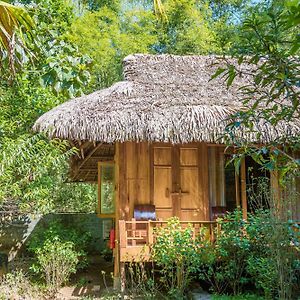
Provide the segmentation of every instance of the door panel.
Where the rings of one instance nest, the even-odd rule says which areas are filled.
[[[165,165],[171,166],[172,152],[171,153],[172,148],[170,147],[155,147],[154,150],[154,165]]]
[[[181,167],[180,175],[181,177],[181,193],[182,191],[181,198],[181,209],[198,209],[199,207],[199,188],[198,181],[199,183],[198,174],[198,168],[193,168]]]
[[[180,165],[183,166],[198,166],[198,148],[191,148],[183,147],[185,148],[180,148]]]
[[[156,166],[154,170],[154,203],[157,207],[164,208],[170,208],[172,207],[172,203],[171,198],[168,193],[171,189],[171,168],[167,167],[160,167]]]
[[[188,220],[200,220],[202,216],[200,210],[200,206],[199,187],[199,175],[198,152],[198,147],[185,147],[180,149],[180,186],[181,190],[180,201],[180,205],[181,209],[180,216],[181,220],[187,221]]]
[[[156,208],[156,214],[158,219],[165,219],[170,218],[173,214],[173,210],[172,199],[170,195],[170,192],[172,188],[172,170],[171,166],[172,152],[172,147],[155,147],[153,150],[153,164],[154,162],[153,171],[153,203]]]
[[[156,207],[157,218],[165,219],[176,215],[182,220],[201,220],[203,217],[203,213],[201,209],[200,192],[201,187],[199,185],[200,181],[199,166],[199,145],[185,146],[154,146],[153,151],[153,202]]]

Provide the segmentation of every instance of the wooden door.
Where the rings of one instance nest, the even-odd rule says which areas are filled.
[[[183,220],[200,220],[202,216],[200,209],[201,204],[199,192],[200,187],[199,184],[200,180],[199,171],[199,153],[198,147],[180,147],[179,150],[180,163],[179,168],[180,192],[179,196],[180,206],[180,218]]]
[[[200,192],[203,187],[200,186],[199,149],[200,148],[196,145],[172,146],[162,145],[155,146],[153,148],[153,183],[152,187],[153,191],[153,202],[156,207],[157,218],[164,220],[172,216],[177,216],[182,220],[203,220],[203,207],[200,195]]]
[[[153,148],[153,184],[151,184],[151,188],[153,193],[153,202],[156,208],[156,212],[157,218],[161,219],[165,219],[170,218],[173,214],[173,209],[172,200],[169,194],[172,188],[172,146],[158,146]]]

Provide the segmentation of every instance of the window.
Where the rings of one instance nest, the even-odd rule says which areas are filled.
[[[98,215],[101,217],[114,217],[115,211],[115,167],[113,162],[99,162],[98,165]]]
[[[212,217],[213,219],[223,214],[227,211],[232,211],[236,208],[237,198],[237,192],[236,185],[237,177],[236,179],[235,169],[232,163],[227,163],[232,157],[228,154],[224,154],[224,147],[208,147],[209,167],[209,187],[210,203],[212,210]]]

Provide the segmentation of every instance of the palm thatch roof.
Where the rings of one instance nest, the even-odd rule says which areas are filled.
[[[182,143],[198,141],[213,143],[220,143],[228,120],[226,120],[231,114],[243,109],[240,99],[239,88],[248,84],[250,79],[244,76],[236,79],[231,87],[227,89],[226,83],[219,78],[209,80],[219,66],[215,64],[221,60],[214,56],[186,56],[164,55],[147,55],[137,54],[126,57],[123,64],[124,74],[124,81],[118,82],[108,88],[77,98],[68,101],[58,106],[41,116],[34,125],[34,131],[46,131],[52,137],[74,140],[84,140],[111,143],[118,141],[140,141]],[[246,133],[241,129],[237,134],[256,142],[269,142],[287,135],[295,135],[300,133],[300,124],[282,122],[275,127],[271,127],[268,123],[260,120],[256,125],[256,130],[263,133],[257,141],[257,136],[254,132]],[[244,64],[243,68],[250,68]]]

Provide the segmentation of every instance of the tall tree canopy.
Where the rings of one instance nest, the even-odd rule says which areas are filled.
[[[134,53],[211,54],[234,53],[242,50],[246,53],[252,50],[243,46],[243,40],[240,35],[249,3],[245,0],[113,0],[109,1],[101,0],[20,0],[14,5],[24,5],[10,12],[16,13],[21,12],[27,17],[19,19],[15,16],[15,23],[27,30],[32,23],[37,24],[31,28],[32,39],[26,39],[26,47],[33,55],[30,60],[22,60],[22,68],[17,69],[14,81],[10,80],[11,71],[3,63],[4,56],[1,57],[0,84],[0,202],[11,201],[17,202],[24,211],[36,210],[44,213],[55,210],[67,210],[93,211],[96,201],[96,195],[94,187],[82,184],[65,184],[67,178],[68,158],[76,152],[66,141],[49,141],[41,135],[34,135],[30,130],[37,117],[57,105],[73,97],[108,86],[121,78],[121,61],[127,54]],[[2,48],[8,56],[9,50],[2,41]],[[1,2],[2,6],[12,7]],[[254,14],[261,13],[258,8]],[[7,36],[2,34],[2,40]]]

